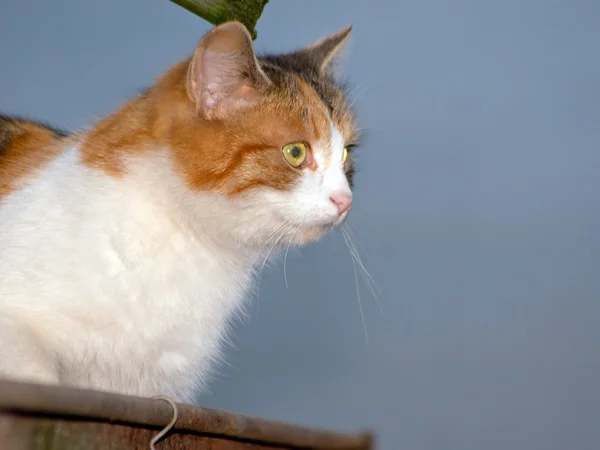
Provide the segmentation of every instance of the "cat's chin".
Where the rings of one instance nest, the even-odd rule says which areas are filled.
[[[294,237],[295,244],[300,245],[306,245],[310,243],[314,242],[320,239],[333,229],[333,226],[321,226],[309,229],[308,229]]]
[[[324,237],[325,235],[338,228],[345,222],[347,215],[345,214],[336,221],[319,224],[308,227],[292,236],[291,241],[293,244],[300,245],[306,245],[316,241]]]

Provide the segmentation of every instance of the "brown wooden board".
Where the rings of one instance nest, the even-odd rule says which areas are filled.
[[[88,390],[31,384],[0,380],[0,450],[11,450],[132,449],[148,449],[150,441],[172,418],[172,408],[166,401],[127,396]],[[156,445],[157,450],[177,449],[248,450],[269,449],[368,450],[373,449],[371,433],[345,434],[305,427],[228,412],[182,404],[177,404],[179,417],[172,431]]]

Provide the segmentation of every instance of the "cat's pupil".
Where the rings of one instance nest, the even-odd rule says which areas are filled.
[[[291,153],[294,158],[298,158],[299,157],[301,153],[300,149],[296,146],[292,149]]]

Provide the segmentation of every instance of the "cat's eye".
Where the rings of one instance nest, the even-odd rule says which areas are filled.
[[[343,162],[345,162],[347,158],[348,154],[348,149],[346,146],[343,150],[343,154],[342,158]]]
[[[307,148],[305,144],[301,142],[291,143],[284,146],[282,150],[284,157],[289,164],[293,167],[297,168],[303,164],[307,157]]]

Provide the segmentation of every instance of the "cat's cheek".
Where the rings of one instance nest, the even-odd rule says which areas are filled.
[[[307,223],[317,227],[330,226],[335,226],[341,216],[340,216],[337,205],[332,201],[332,197],[341,192],[351,196],[351,192],[345,177],[335,168],[322,173],[309,173],[304,176],[296,192],[300,212]]]

